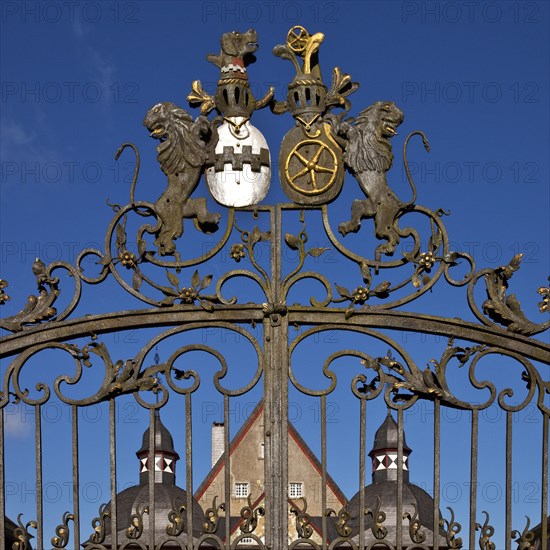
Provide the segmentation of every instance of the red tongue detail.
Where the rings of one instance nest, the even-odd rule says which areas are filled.
[[[244,63],[242,59],[243,58],[241,58],[236,57],[232,59],[232,63],[235,65],[237,65],[244,68]]]

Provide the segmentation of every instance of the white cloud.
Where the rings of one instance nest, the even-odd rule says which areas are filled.
[[[13,121],[8,121],[6,122],[2,122],[0,129],[2,142],[2,146],[5,146],[5,142],[9,140],[14,146],[27,146],[36,141],[36,134],[31,133],[23,126]]]
[[[0,122],[0,156],[3,162],[25,162],[42,163],[54,161],[59,157],[56,153],[41,142],[37,133],[29,129],[27,125],[13,119],[2,119]]]
[[[87,36],[90,34],[88,26],[84,25],[80,17],[75,17],[70,28],[77,39],[85,48],[85,55],[89,58],[90,64],[91,78],[96,82],[103,92],[102,101],[104,105],[107,100],[108,96],[107,92],[115,81],[116,71],[116,67],[109,55],[102,52],[91,44],[91,39]]]
[[[81,40],[85,38],[85,37],[88,33],[88,30],[83,26],[82,21],[80,17],[75,16],[72,22],[71,29],[73,33],[77,38]]]
[[[111,88],[115,81],[116,67],[108,57],[95,48],[89,48],[89,54],[92,64],[93,76],[101,90],[103,90],[102,101],[108,101],[108,95],[107,91]]]
[[[6,406],[4,410],[4,428],[6,436],[18,439],[25,439],[33,432],[34,426],[34,414],[29,414],[29,408],[21,404],[13,404],[11,403]]]

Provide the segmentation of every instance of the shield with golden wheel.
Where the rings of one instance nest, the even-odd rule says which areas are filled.
[[[344,172],[342,154],[342,150],[331,134],[330,125],[321,122],[312,125],[308,130],[302,125],[296,127],[289,131],[284,138],[281,146],[279,170],[280,180],[285,194],[295,203],[307,205],[320,205],[332,201],[340,193],[343,183]]]

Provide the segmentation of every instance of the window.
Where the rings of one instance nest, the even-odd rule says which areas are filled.
[[[259,459],[264,459],[265,457],[265,446],[263,442],[261,444],[260,442],[259,453]]]
[[[234,496],[237,498],[244,498],[248,497],[249,493],[249,483],[247,482],[237,482],[235,483],[234,492]]]
[[[289,485],[289,497],[292,498],[296,498],[303,497],[303,483],[299,482],[291,482]]]

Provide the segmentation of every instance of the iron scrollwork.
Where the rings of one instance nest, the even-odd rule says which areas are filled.
[[[28,297],[26,306],[16,315],[0,320],[0,327],[13,332],[21,331],[26,326],[50,320],[55,318],[57,314],[57,309],[53,306],[59,295],[60,291],[58,287],[59,279],[50,276],[49,271],[43,261],[36,257],[32,267],[33,274],[35,275],[38,291],[38,295],[32,295]],[[2,294],[1,303],[9,300],[9,296],[4,293],[3,289],[8,286],[6,281],[1,281],[0,285]]]
[[[244,33],[232,32],[222,35],[220,55],[211,55],[207,58],[221,70],[216,92],[211,96],[195,81],[188,99],[192,106],[200,106],[201,114],[194,121],[191,115],[173,103],[158,103],[149,110],[144,122],[152,137],[159,140],[158,161],[169,181],[166,190],[154,203],[135,200],[140,158],[136,145],[124,143],[114,156],[117,160],[126,148],[134,149],[135,168],[127,206],[114,205],[115,216],[107,231],[104,250],[86,249],[78,256],[75,267],[60,261],[47,266],[37,259],[33,267],[39,291],[18,314],[4,318],[1,326],[14,333],[26,327],[64,320],[78,305],[82,283],[100,284],[111,274],[124,289],[140,300],[154,306],[197,305],[211,312],[216,305],[233,305],[235,300],[222,298],[220,290],[227,280],[241,275],[258,281],[266,293],[266,303],[278,302],[271,287],[271,276],[254,258],[255,232],[242,231],[234,224],[234,209],[228,209],[227,229],[210,252],[197,258],[183,259],[175,243],[183,234],[183,221],[186,217],[194,220],[199,230],[208,233],[219,227],[221,216],[207,211],[206,198],[190,198],[205,167],[219,164],[217,147],[227,148],[221,128],[227,124],[234,135],[242,134],[254,110],[270,105],[275,114],[290,111],[298,125],[289,134],[298,131],[301,137],[282,144],[282,183],[298,185],[284,166],[292,158],[302,166],[302,178],[320,174],[330,179],[332,172],[322,164],[330,160],[340,175],[324,191],[320,186],[305,194],[294,189],[290,195],[295,204],[320,209],[326,234],[336,250],[359,266],[362,282],[351,291],[341,284],[335,284],[340,297],[332,300],[332,287],[320,273],[302,272],[305,256],[317,257],[327,250],[327,246],[303,250],[305,244],[289,233],[285,243],[300,254],[298,266],[284,282],[286,295],[293,285],[306,278],[315,278],[323,284],[328,294],[323,301],[309,300],[315,308],[346,302],[345,318],[374,308],[393,309],[417,298],[431,289],[442,275],[454,286],[469,285],[468,298],[472,310],[485,325],[506,327],[508,331],[531,335],[548,329],[550,323],[531,323],[524,314],[515,295],[506,296],[509,277],[518,269],[521,255],[516,256],[508,265],[492,270],[476,271],[472,257],[450,249],[449,239],[441,219],[446,213],[442,208],[434,211],[416,204],[416,189],[407,163],[407,147],[412,136],[421,136],[425,149],[430,150],[426,136],[421,130],[410,132],[403,144],[404,169],[413,194],[409,202],[398,199],[388,185],[387,176],[393,165],[392,139],[404,116],[398,106],[389,101],[378,101],[350,120],[328,112],[337,106],[347,112],[352,107],[348,97],[359,85],[335,67],[330,89],[323,84],[318,56],[324,33],[309,33],[298,25],[289,31],[286,43],[275,47],[274,54],[293,63],[297,75],[289,85],[286,101],[275,101],[273,88],[258,102],[251,94],[246,67],[254,61],[258,34],[252,29]],[[331,227],[326,204],[335,199],[343,182],[343,166],[354,174],[367,198],[354,200],[351,221],[341,222],[338,227],[343,236],[359,229],[362,219],[373,219],[375,238],[384,242],[376,247],[374,258],[351,251],[339,241]],[[221,276],[216,284],[216,295],[202,295],[205,281],[213,281],[208,274],[200,283],[181,286],[176,273],[214,257],[228,241],[235,227],[249,241],[232,244],[230,256],[238,262],[248,257],[255,271],[239,270]],[[54,306],[61,292],[59,279],[51,273],[58,269],[66,270],[77,286],[67,308],[59,314]],[[156,223],[140,225],[136,235],[137,251],[129,250],[125,224],[130,214],[156,218]],[[425,248],[421,244],[424,240],[414,227],[399,228],[399,220],[417,214],[429,220],[431,231]],[[483,314],[474,301],[473,288],[480,279],[486,280],[488,299],[482,305]],[[377,277],[383,270],[409,267],[406,277],[400,283]],[[167,268],[170,286],[162,285],[147,270],[148,266]],[[412,239],[412,246],[400,259],[389,260],[401,239]],[[84,272],[83,259],[95,257],[101,271],[94,277]],[[258,206],[265,195],[261,193],[238,207],[254,206],[255,215],[260,211],[273,213],[270,208]],[[461,279],[454,279],[450,270],[460,264],[466,264],[467,273]],[[540,311],[547,311],[549,288],[541,287]],[[149,248],[145,236],[152,233],[159,258]],[[7,281],[0,282],[0,302],[5,303],[9,297],[4,291]],[[272,232],[259,229],[260,240],[270,241]],[[238,172],[247,153],[239,161],[233,153],[234,172]],[[221,118],[212,120],[206,116],[216,109]],[[131,271],[131,282],[125,280],[124,271]],[[158,295],[152,296],[144,287],[151,287]],[[298,239],[308,237],[303,230]],[[251,156],[249,165],[257,164]]]
[[[409,519],[409,535],[414,544],[423,544],[426,540],[426,534],[421,529],[421,524],[418,517],[418,511],[415,503],[411,503],[414,509],[414,512],[412,516],[408,511],[403,514],[403,519]]]
[[[166,532],[169,536],[178,537],[183,532],[185,528],[184,515],[183,515],[186,510],[186,505],[177,505],[177,496],[174,500],[171,511],[168,514],[168,519],[170,523],[166,527]]]
[[[217,532],[219,521],[219,511],[225,511],[225,503],[217,504],[217,498],[218,497],[214,496],[211,507],[206,510],[204,515],[203,532],[209,534],[213,534]]]
[[[529,530],[530,524],[530,518],[526,515],[526,524],[521,534],[518,530],[513,530],[511,534],[513,540],[514,538],[518,545],[518,550],[528,550],[534,547],[533,543],[535,538],[534,532]]]
[[[519,268],[524,254],[517,254],[507,265],[492,269],[486,269],[478,272],[470,285],[474,285],[482,276],[485,282],[487,298],[482,305],[483,312],[492,322],[505,326],[508,331],[522,334],[531,335],[546,331],[550,326],[550,321],[543,323],[534,323],[526,317],[517,298],[514,294],[507,295],[508,282]],[[548,310],[550,291],[547,287],[539,287],[538,292],[544,298],[539,304],[540,313]],[[488,321],[480,315],[479,310],[473,301],[473,292],[469,292],[469,297],[471,306],[474,312],[483,323]]]
[[[449,520],[445,519],[440,519],[439,524],[443,528],[447,544],[450,549],[457,549],[462,548],[462,537],[455,537],[461,530],[461,526],[459,522],[455,522],[455,516],[454,511],[451,507],[447,507],[452,517]]]
[[[38,529],[38,524],[36,521],[32,520],[23,525],[21,518],[23,514],[19,514],[17,520],[18,527],[14,528],[14,535],[15,541],[13,544],[13,550],[28,550],[31,548],[30,543],[31,536],[29,532],[29,528]]]
[[[110,512],[106,509],[108,504],[104,503],[100,505],[99,512],[98,516],[91,521],[92,525],[93,531],[89,538],[89,542],[95,544],[101,544],[105,541],[107,522],[107,518],[110,518]]]
[[[482,512],[486,517],[485,521],[483,525],[476,523],[476,530],[480,530],[479,545],[481,550],[496,550],[496,545],[491,540],[491,538],[494,534],[494,527],[489,524],[489,514],[485,511]]]
[[[65,548],[68,543],[70,533],[68,523],[70,520],[74,521],[74,515],[68,512],[64,512],[63,517],[62,524],[56,527],[55,531],[56,535],[51,539],[52,546],[55,548]]]
[[[307,501],[305,497],[299,497],[303,504],[302,509],[295,505],[292,505],[290,509],[290,513],[295,516],[295,526],[299,539],[310,539],[313,533],[313,528],[311,525],[311,518],[307,511]]]
[[[332,515],[337,517],[335,523],[335,527],[338,535],[344,539],[350,539],[352,532],[352,528],[347,524],[350,519],[350,515],[347,510],[347,506],[343,506],[337,514],[334,509],[327,509],[325,514],[328,518]]]
[[[381,510],[381,498],[377,495],[377,505],[374,509],[366,509],[363,513],[367,516],[371,516],[372,522],[371,531],[376,540],[383,540],[387,536],[388,532],[387,528],[382,525],[386,519],[386,513]]]
[[[143,532],[143,518],[144,514],[149,514],[149,509],[148,505],[143,506],[143,503],[139,503],[136,507],[135,513],[131,515],[130,520],[130,526],[126,530],[126,535],[128,539],[136,540],[140,538]]]
[[[243,522],[239,527],[242,533],[249,534],[253,533],[258,525],[258,518],[265,515],[265,509],[261,506],[254,508],[252,502],[250,493],[247,498],[248,505],[243,507],[240,512],[240,517],[242,518]]]

